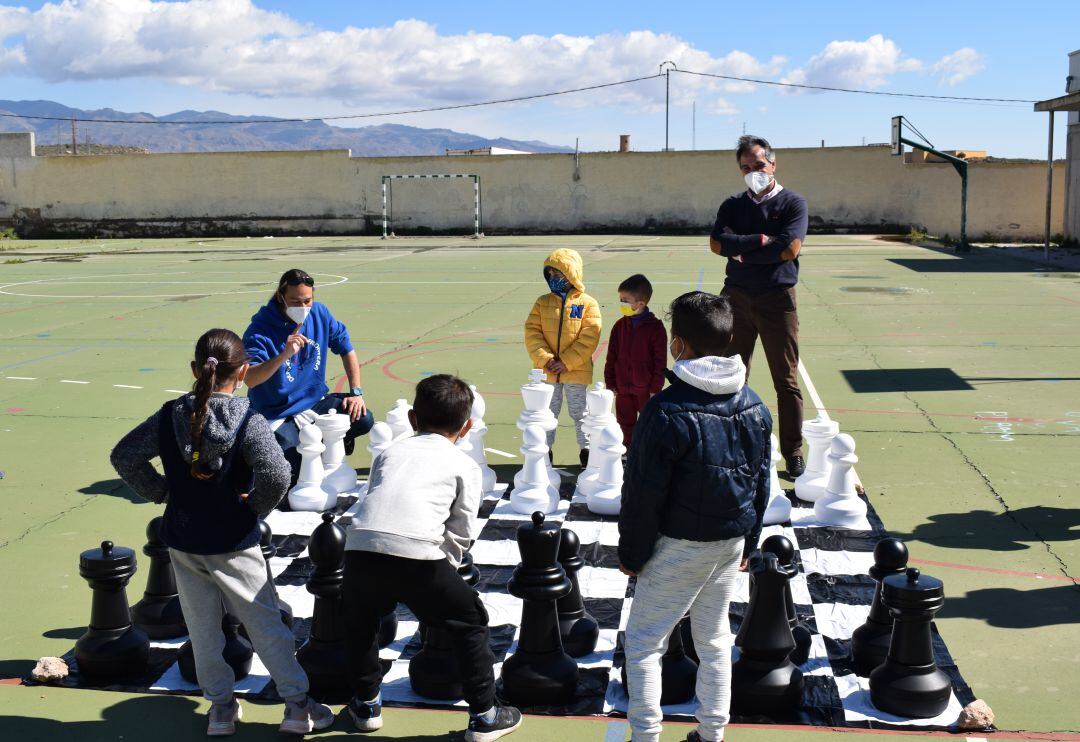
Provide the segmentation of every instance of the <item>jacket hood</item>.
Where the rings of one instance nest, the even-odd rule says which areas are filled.
[[[222,467],[224,457],[236,442],[237,434],[249,407],[249,400],[245,397],[236,397],[215,392],[209,399],[200,448],[200,459],[205,462],[210,469],[217,471]],[[193,410],[194,394],[189,393],[175,402],[172,412],[173,429],[183,457],[186,462],[191,463],[192,451],[190,429],[190,421]]]
[[[681,360],[674,363],[673,373],[684,382],[696,388],[711,394],[718,395],[733,394],[741,390],[745,384],[746,368],[740,356],[729,357],[706,356],[689,360]]]
[[[583,280],[583,262],[579,253],[573,249],[561,248],[552,252],[545,261],[544,268],[554,268],[564,274],[576,292],[582,293],[586,290]]]

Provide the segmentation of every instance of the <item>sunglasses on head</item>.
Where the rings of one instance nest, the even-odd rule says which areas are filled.
[[[288,278],[282,281],[279,286],[279,291],[288,286],[297,286],[302,284],[310,287],[314,287],[315,283],[312,277],[305,275],[304,276]]]

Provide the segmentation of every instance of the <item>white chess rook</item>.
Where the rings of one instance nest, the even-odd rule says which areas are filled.
[[[622,456],[627,450],[622,442],[623,436],[621,428],[616,424],[601,428],[596,436],[599,440],[597,452],[601,460],[598,464],[598,476],[595,488],[587,496],[587,507],[591,512],[602,515],[618,515],[621,508],[621,494],[624,476]]]
[[[525,460],[523,468],[515,478],[515,483],[510,498],[510,507],[518,513],[529,515],[536,511],[551,513],[557,509],[559,502],[559,490],[551,485],[548,475],[547,462],[548,448],[546,440],[546,431],[538,425],[528,425],[523,432],[523,445],[520,450]]]
[[[855,453],[855,443],[852,437],[846,434],[838,434],[833,441],[828,456],[831,466],[830,478],[824,494],[815,504],[814,511],[816,520],[826,525],[844,528],[854,528],[865,527],[867,507],[865,502],[858,496],[853,468],[858,459]]]
[[[820,416],[813,420],[805,421],[802,429],[803,435],[808,444],[808,454],[805,471],[795,481],[795,491],[798,498],[807,502],[815,502],[823,495],[829,480],[830,466],[827,456],[833,439],[839,432],[839,427],[836,422]]]
[[[778,437],[774,434],[770,436],[771,448],[770,485],[769,498],[763,520],[763,525],[771,525],[783,523],[790,520],[792,506],[780,484],[778,475],[777,466],[782,458],[779,448]]]
[[[290,508],[295,511],[312,511],[319,512],[333,507],[337,501],[337,492],[323,487],[324,471],[322,455],[325,450],[320,429],[313,424],[306,424],[299,428],[298,434],[300,441],[297,449],[302,458],[297,484],[289,491],[288,498]]]
[[[317,417],[314,424],[321,430],[325,449],[322,455],[324,470],[323,488],[341,494],[354,491],[358,485],[356,471],[346,460],[344,438],[351,426],[350,417],[346,414],[340,414],[334,409],[328,413]]]
[[[576,494],[587,496],[591,490],[595,488],[599,473],[599,439],[598,433],[602,428],[619,424],[611,411],[614,403],[614,393],[607,389],[603,382],[598,381],[586,394],[586,412],[582,422],[582,428],[589,441],[589,457],[587,466],[578,476]]]
[[[414,431],[408,417],[408,411],[412,408],[406,399],[398,399],[390,410],[388,411],[386,421],[392,430],[394,440],[412,435]]]

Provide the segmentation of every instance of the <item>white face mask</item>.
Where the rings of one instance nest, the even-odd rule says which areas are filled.
[[[772,176],[762,171],[755,171],[745,175],[744,180],[747,186],[755,195],[759,194],[767,189],[772,181]]]
[[[681,349],[678,355],[676,355],[673,349],[674,337],[669,343],[669,350],[675,362],[678,362],[685,351],[685,344]]]
[[[289,306],[285,310],[286,316],[298,325],[302,325],[309,315],[312,307],[304,306],[299,307]]]

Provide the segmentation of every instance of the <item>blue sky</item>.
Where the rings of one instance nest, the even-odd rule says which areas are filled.
[[[285,116],[330,115],[471,102],[595,84],[651,74],[664,59],[674,59],[681,69],[878,90],[948,95],[1038,99],[1063,95],[1068,53],[1080,47],[1080,3],[1064,0],[1017,4],[956,1],[947,3],[775,2],[751,5],[728,2],[620,2],[471,3],[200,0],[167,3],[148,0],[72,0],[63,4],[0,0],[0,98],[54,100],[73,106],[168,113],[188,109]],[[697,148],[728,148],[744,128],[770,138],[776,146],[850,145],[888,140],[890,116],[904,113],[940,148],[986,149],[996,156],[1045,157],[1046,116],[1033,114],[1030,104],[980,105],[930,102],[835,93],[800,93],[672,75],[671,146],[691,148],[691,103],[696,102]],[[658,149],[664,145],[663,81],[655,80],[551,100],[458,111],[358,121],[347,125],[392,122],[571,145],[578,136],[585,150],[614,149],[620,133],[630,133],[634,149]],[[1057,154],[1064,152],[1064,117],[1059,117]]]

